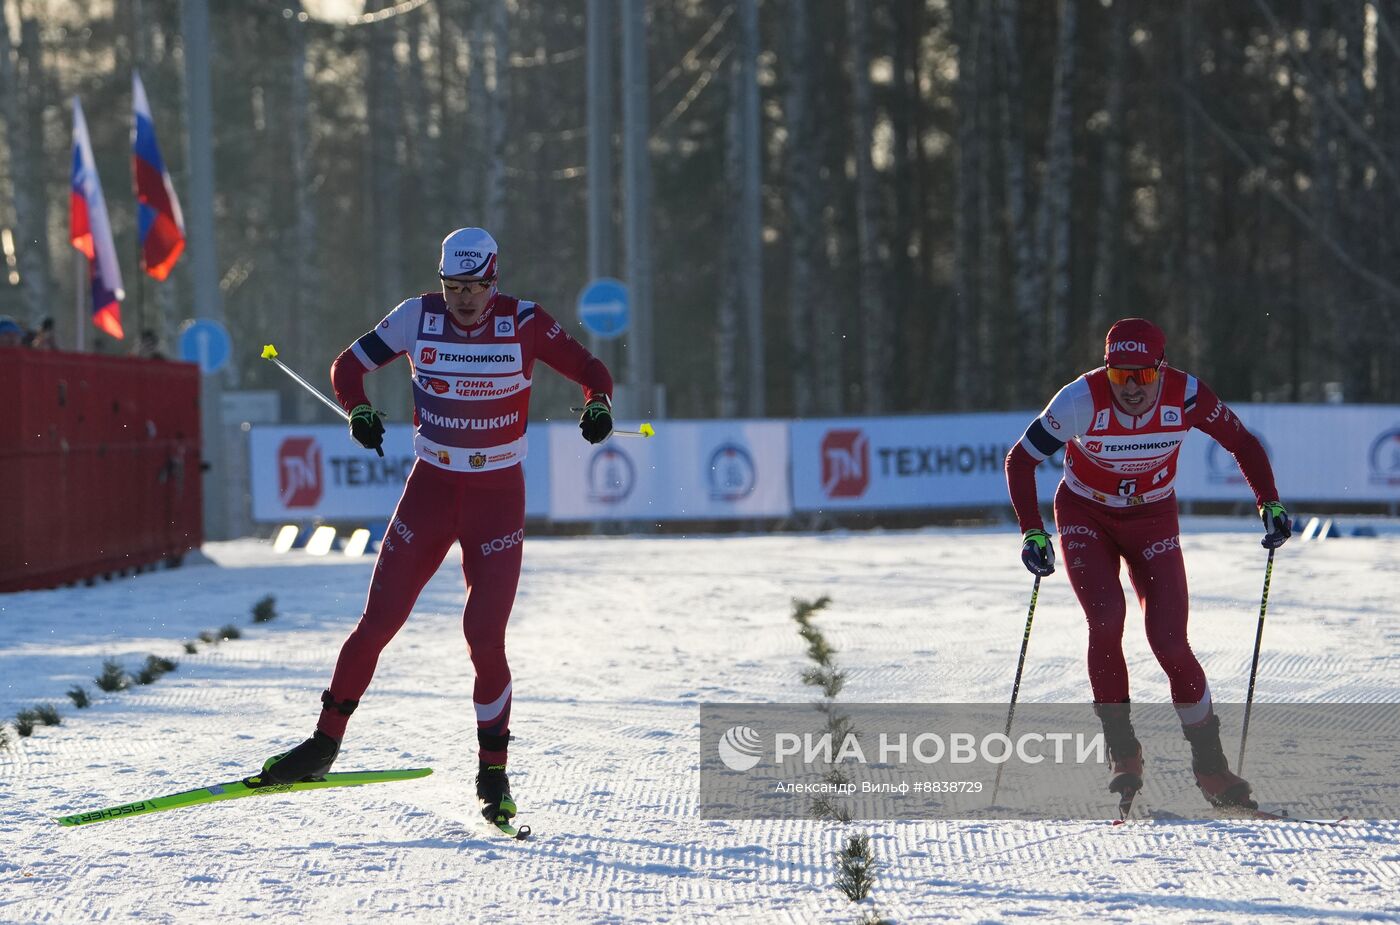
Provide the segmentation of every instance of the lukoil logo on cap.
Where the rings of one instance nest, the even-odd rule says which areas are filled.
[[[1140,341],[1120,341],[1109,344],[1109,353],[1128,352],[1137,352],[1145,354],[1149,352],[1148,346],[1144,343]]]
[[[443,240],[439,268],[440,275],[447,276],[467,275],[472,276],[490,277],[495,275],[495,265],[498,249],[496,241],[482,228],[462,228],[452,232]]]

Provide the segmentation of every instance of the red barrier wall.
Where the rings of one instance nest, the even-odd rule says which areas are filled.
[[[198,367],[190,363],[0,347],[0,592],[42,588],[145,566],[198,547],[202,542],[202,519]]]

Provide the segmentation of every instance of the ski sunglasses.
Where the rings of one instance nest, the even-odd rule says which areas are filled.
[[[1107,377],[1113,384],[1121,386],[1126,384],[1130,380],[1134,380],[1141,386],[1148,386],[1157,380],[1161,364],[1160,360],[1156,366],[1138,369],[1124,369],[1110,366],[1106,367]]]
[[[463,292],[474,295],[487,289],[497,281],[495,276],[489,278],[477,280],[468,280],[462,281],[441,277],[444,286],[449,292],[456,293]]]

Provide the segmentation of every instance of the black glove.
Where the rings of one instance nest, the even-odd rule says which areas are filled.
[[[1275,549],[1282,545],[1291,535],[1291,519],[1285,507],[1278,501],[1266,501],[1259,508],[1266,534],[1260,542],[1263,547],[1269,549]]]
[[[1055,557],[1053,544],[1050,535],[1042,529],[1030,529],[1023,534],[1023,547],[1021,557],[1025,566],[1032,574],[1043,577],[1053,574]]]
[[[579,422],[579,426],[583,436],[590,444],[598,444],[607,439],[613,430],[613,420],[610,409],[610,400],[605,396],[594,398],[586,403]]]
[[[369,404],[360,404],[350,412],[349,427],[352,438],[366,449],[379,450],[382,456],[384,426],[379,416]]]

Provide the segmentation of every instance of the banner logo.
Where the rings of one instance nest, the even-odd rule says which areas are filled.
[[[820,448],[822,464],[821,481],[823,493],[829,498],[857,498],[863,495],[869,485],[869,441],[863,430],[831,430],[826,433],[821,442]]]
[[[711,500],[735,502],[751,495],[756,485],[756,468],[752,458],[745,448],[733,443],[725,443],[718,447],[710,458],[707,473]]]
[[[1371,474],[1370,479],[1373,484],[1400,485],[1400,426],[1383,433],[1373,442],[1369,452],[1370,470]]]
[[[279,446],[277,453],[278,465],[279,499],[283,506],[289,508],[307,508],[315,506],[321,499],[324,489],[324,482],[322,474],[322,454],[318,441],[313,437],[287,437]]]
[[[590,461],[588,471],[588,482],[589,500],[607,504],[621,503],[630,495],[635,483],[635,468],[629,457],[622,451],[608,447],[596,451]]]
[[[1234,457],[1213,440],[1210,440],[1207,449],[1207,475],[1209,482],[1233,485],[1246,485],[1246,481]],[[1268,443],[1256,430],[1255,434],[1268,457],[1273,460],[1274,456]]]

